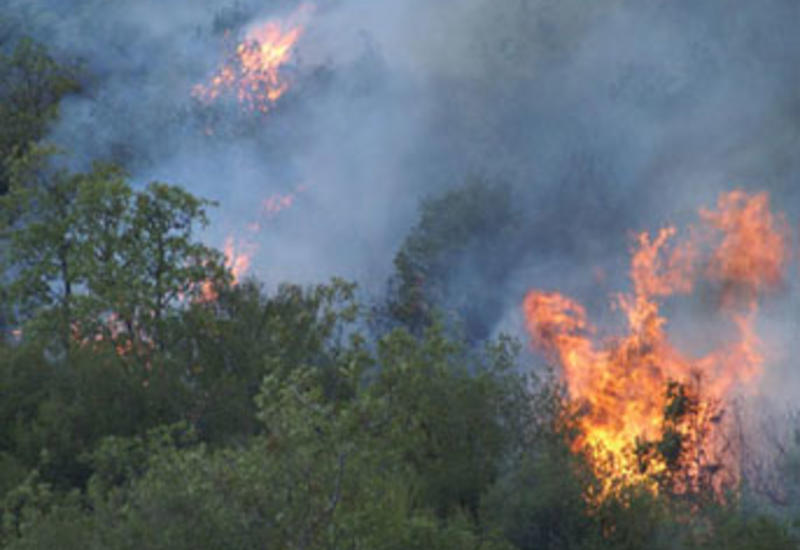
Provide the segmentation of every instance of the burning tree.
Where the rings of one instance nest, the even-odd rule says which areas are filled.
[[[690,228],[686,239],[673,244],[677,231],[673,226],[662,229],[652,238],[647,232],[637,235],[630,268],[633,292],[616,296],[615,304],[624,314],[629,333],[597,343],[595,327],[589,322],[583,305],[556,292],[530,291],[523,305],[533,344],[561,366],[570,395],[581,407],[578,435],[573,444],[573,451],[586,453],[602,485],[599,493],[589,497],[602,499],[632,484],[646,484],[654,493],[664,489],[685,494],[712,488],[718,496],[739,482],[736,450],[726,437],[731,423],[721,413],[742,385],[757,381],[763,364],[755,328],[759,297],[781,285],[788,257],[788,232],[783,218],[770,212],[767,195],[734,191],[721,196],[715,210],[700,210],[700,223]],[[674,346],[666,331],[667,320],[660,312],[661,300],[670,296],[694,294],[700,288],[716,297],[715,317],[730,334],[725,344],[701,357],[693,357]]]

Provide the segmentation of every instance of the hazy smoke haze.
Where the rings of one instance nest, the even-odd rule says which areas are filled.
[[[491,321],[501,328],[519,332],[519,302],[527,288],[555,288],[584,299],[592,310],[606,307],[609,293],[625,290],[630,231],[654,230],[666,223],[690,220],[699,206],[712,206],[719,192],[735,188],[769,191],[775,209],[785,211],[795,231],[800,214],[800,62],[799,4],[793,0],[750,2],[534,0],[506,1],[355,0],[321,1],[313,6],[288,71],[294,84],[267,115],[245,113],[233,102],[206,107],[191,96],[192,87],[210,77],[223,60],[226,28],[234,35],[270,18],[285,18],[300,6],[296,1],[202,1],[6,0],[7,27],[43,40],[61,57],[83,59],[88,77],[85,92],[66,101],[50,139],[71,151],[78,166],[97,158],[113,158],[127,165],[137,183],[157,179],[182,185],[194,193],[221,201],[208,240],[219,246],[229,233],[254,250],[253,273],[271,285],[283,280],[314,283],[335,275],[355,279],[375,294],[383,290],[394,253],[414,221],[419,198],[459,185],[472,173],[511,185],[525,221],[513,267],[503,281],[470,280],[469,269],[457,277],[470,292],[482,287],[500,294],[507,307]],[[793,267],[783,295],[765,307],[764,329],[779,356],[766,380],[787,396],[800,392],[799,384],[780,381],[792,364],[797,305]],[[290,208],[266,215],[261,203],[270,196],[296,193]]]

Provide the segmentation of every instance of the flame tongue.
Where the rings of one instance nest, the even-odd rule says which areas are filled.
[[[233,237],[228,236],[224,244],[224,267],[229,270],[232,278],[230,282],[231,286],[236,286],[242,278],[249,271],[253,251],[252,245],[246,244],[237,251]],[[200,288],[199,303],[206,303],[215,302],[218,297],[218,293],[212,281],[206,280],[201,283]]]
[[[734,191],[720,197],[716,211],[701,210],[700,214],[705,223],[712,228],[713,232],[721,237],[721,242],[714,252],[706,272],[707,277],[723,285],[722,303],[727,307],[735,306],[736,298],[744,298],[748,309],[755,310],[758,296],[782,283],[785,265],[788,261],[787,235],[788,231],[785,221],[779,216],[773,216],[769,209],[768,194],[760,193],[752,196],[740,191]]]
[[[237,253],[233,237],[228,237],[225,242],[224,246],[225,266],[230,270],[233,277],[232,284],[235,286],[248,271],[250,267],[252,253],[251,246],[247,245]]]
[[[658,457],[652,461],[649,472],[643,472],[636,451],[637,441],[656,441],[665,430],[665,411],[677,399],[672,381],[683,384],[692,394],[697,422],[692,426],[672,426],[680,435],[685,456],[693,457],[682,464],[680,490],[691,490],[703,468],[723,466],[731,482],[737,481],[738,471],[709,424],[739,383],[752,381],[760,374],[763,362],[754,328],[759,295],[780,285],[788,258],[786,226],[781,218],[771,215],[766,194],[749,195],[738,190],[721,196],[715,211],[700,211],[701,225],[691,228],[687,240],[671,245],[677,233],[674,227],[663,228],[654,238],[645,233],[637,236],[630,269],[633,293],[618,295],[616,302],[626,317],[628,334],[599,344],[593,339],[594,330],[582,305],[555,292],[530,291],[522,304],[534,345],[561,366],[571,397],[583,406],[574,451],[585,451],[603,485],[601,497],[622,486],[639,482],[652,483],[650,476],[678,466]],[[674,347],[665,332],[666,320],[660,313],[659,298],[695,292],[701,278],[719,291],[719,319],[733,327],[734,338],[722,347],[700,358],[689,357]]]

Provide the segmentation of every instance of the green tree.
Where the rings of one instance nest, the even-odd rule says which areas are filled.
[[[492,185],[474,178],[462,186],[422,202],[418,222],[405,239],[394,259],[395,273],[390,281],[388,312],[391,318],[418,335],[434,322],[436,310],[462,321],[467,339],[475,341],[488,337],[492,324],[503,308],[500,293],[492,290],[508,276],[510,262],[514,260],[515,232],[519,228],[520,214],[516,209],[510,187],[505,185]]]
[[[757,513],[749,513],[734,506],[722,506],[709,517],[710,521],[707,529],[697,530],[687,542],[687,548],[702,550],[795,550],[800,546],[800,538],[791,534],[788,526],[772,517]]]
[[[20,319],[38,318],[43,329],[48,329],[57,335],[63,352],[70,346],[70,325],[74,317],[75,293],[85,280],[80,268],[80,251],[76,245],[78,224],[82,217],[77,198],[81,188],[81,176],[50,169],[49,161],[54,152],[50,149],[34,149],[13,163],[11,167],[12,188],[10,193],[0,199],[3,218],[0,222],[6,242],[4,264],[7,279],[12,280],[4,291],[7,306],[13,308],[4,312]]]
[[[0,52],[0,195],[5,194],[10,185],[9,163],[25,155],[31,145],[44,137],[50,123],[57,117],[59,101],[66,95],[80,90],[76,68],[59,64],[48,53],[44,46],[24,37],[17,41],[13,51],[6,53]]]
[[[181,305],[199,299],[202,295],[204,285],[229,283],[231,275],[225,270],[222,254],[193,239],[194,232],[208,223],[206,208],[213,203],[196,197],[176,186],[153,182],[140,191],[133,193],[127,209],[113,200],[113,192],[88,197],[86,204],[90,210],[83,220],[94,220],[85,232],[89,246],[87,280],[89,292],[100,301],[99,307],[113,314],[114,321],[123,328],[119,334],[125,341],[120,343],[137,349],[152,346],[162,351],[166,349],[171,330],[170,325],[183,311]],[[111,235],[112,241],[100,242],[94,239],[95,235]],[[117,233],[109,233],[110,228],[116,229]],[[119,191],[127,193],[123,186]]]
[[[287,374],[300,365],[313,366],[332,379],[336,370],[337,358],[347,344],[344,333],[351,330],[359,310],[354,298],[355,286],[335,278],[330,284],[318,285],[305,289],[297,285],[283,284],[272,294],[267,294],[256,281],[245,281],[235,286],[222,287],[214,302],[197,302],[183,316],[180,328],[182,336],[172,352],[177,360],[185,364],[195,391],[196,402],[191,415],[205,440],[220,442],[241,439],[259,431],[254,400],[259,391],[263,377],[271,373]]]
[[[154,361],[149,369],[123,369],[114,347],[101,351],[87,348],[74,350],[69,364],[53,360],[43,353],[37,342],[29,342],[8,350],[0,356],[0,414],[4,420],[0,428],[0,456],[4,456],[9,469],[2,472],[9,477],[3,490],[9,490],[32,470],[37,470],[42,479],[60,491],[83,487],[92,473],[92,467],[84,458],[102,438],[109,435],[131,436],[152,427],[184,418],[191,402],[189,391],[181,377],[182,373],[161,361]]]
[[[404,330],[394,331],[379,341],[377,353],[377,369],[369,389],[369,395],[382,403],[383,424],[377,424],[378,442],[383,442],[400,454],[415,474],[420,505],[431,509],[441,517],[447,517],[455,511],[467,512],[473,520],[479,521],[481,498],[497,477],[500,463],[511,441],[509,432],[512,422],[505,407],[508,393],[520,382],[510,371],[514,361],[515,348],[510,342],[501,341],[483,351],[468,352],[464,344],[447,338],[441,326],[433,325],[419,342]]]
[[[419,343],[401,331],[385,337],[381,352],[372,351],[358,332],[350,332],[337,350],[332,369],[309,362],[285,371],[275,367],[263,379],[256,406],[265,431],[234,447],[213,449],[203,444],[183,443],[162,429],[143,436],[106,438],[90,457],[94,472],[82,509],[79,502],[70,509],[51,507],[41,513],[17,511],[11,516],[26,518],[24,530],[12,537],[12,548],[44,548],[54,544],[68,517],[83,531],[73,538],[90,548],[262,548],[266,542],[279,548],[448,549],[509,549],[500,537],[479,526],[470,508],[469,497],[490,483],[489,465],[502,454],[496,444],[497,410],[489,380],[505,371],[508,354],[498,348],[484,359],[499,370],[470,386],[471,378],[458,368],[465,356],[436,329]],[[351,322],[340,311],[337,323],[344,330]],[[467,413],[476,404],[484,419]],[[425,390],[426,376],[434,380],[432,388]]]
[[[180,311],[179,304],[199,298],[204,284],[220,284],[230,280],[220,253],[194,240],[194,231],[207,224],[206,209],[211,203],[195,197],[179,188],[160,183],[152,183],[139,192],[131,188],[123,171],[114,165],[95,163],[90,172],[75,174],[52,167],[53,150],[35,148],[12,164],[12,188],[1,200],[3,235],[7,241],[5,264],[6,276],[10,281],[5,290],[12,314],[27,325],[26,334],[54,336],[62,354],[78,343],[100,337],[140,356],[152,348],[164,349],[171,318]]]
[[[14,472],[35,468],[59,489],[84,486],[92,470],[81,459],[103,435],[130,435],[148,427],[184,418],[189,408],[191,391],[181,365],[171,358],[168,343],[182,337],[178,329],[192,302],[201,298],[204,283],[223,285],[231,280],[222,263],[222,254],[194,240],[196,226],[206,224],[205,209],[209,203],[174,187],[156,182],[138,191],[131,188],[124,173],[114,165],[96,163],[88,173],[73,174],[52,166],[52,150],[34,148],[12,164],[12,190],[0,199],[4,245],[4,305],[22,332],[20,342],[5,346],[0,354],[1,408],[5,421],[0,428],[0,451]],[[20,475],[9,475],[9,485]]]

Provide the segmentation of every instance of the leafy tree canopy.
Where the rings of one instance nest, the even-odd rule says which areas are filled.
[[[60,64],[51,57],[44,46],[26,37],[16,40],[16,45],[9,51],[0,50],[0,196],[8,191],[10,183],[9,163],[25,155],[30,146],[43,138],[51,122],[57,117],[59,101],[67,94],[77,92],[80,87],[77,68]]]

